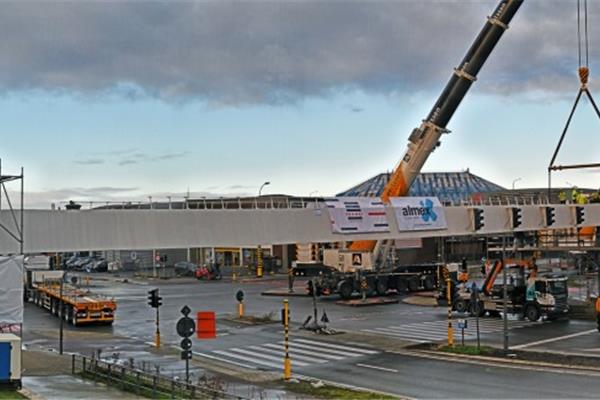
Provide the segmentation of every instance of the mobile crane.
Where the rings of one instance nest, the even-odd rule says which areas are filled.
[[[382,193],[381,198],[384,203],[388,203],[391,197],[406,196],[412,184],[429,156],[440,144],[441,135],[450,132],[446,127],[471,86],[476,81],[478,73],[508,27],[510,22],[522,4],[524,0],[501,0],[487,21],[458,67],[454,69],[452,76],[427,117],[418,128],[414,129],[408,139],[408,144],[404,155],[392,174]],[[364,260],[362,265],[353,265],[351,271],[335,262],[330,265],[324,262],[326,268],[316,282],[317,290],[322,293],[339,293],[346,297],[362,287],[377,288],[378,293],[384,292],[388,289],[398,289],[397,284],[404,281],[397,278],[395,272],[397,266],[388,267],[388,257],[391,246],[390,241],[361,240],[352,242],[346,250],[328,250],[339,254],[327,257],[338,261],[347,258],[345,253],[350,253],[350,258]],[[415,272],[419,282],[432,281],[431,272]],[[436,268],[428,268],[435,277]]]

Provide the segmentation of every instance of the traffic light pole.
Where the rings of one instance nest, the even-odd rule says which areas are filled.
[[[159,307],[157,307],[156,310],[156,323],[155,342],[155,347],[158,349],[160,349],[161,343],[160,330],[160,326],[159,321],[160,323],[159,314]]]
[[[284,342],[285,347],[284,370],[284,379],[287,380],[291,379],[291,360],[289,354],[289,303],[286,298],[284,301]]]

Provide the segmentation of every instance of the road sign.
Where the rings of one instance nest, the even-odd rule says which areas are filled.
[[[244,299],[244,293],[241,289],[237,291],[236,296],[236,300],[241,303]]]
[[[325,323],[329,323],[330,321],[326,313],[327,312],[324,312],[322,318],[321,317],[321,322]]]
[[[216,339],[216,320],[214,311],[208,311],[206,312],[198,312],[197,315],[198,324],[197,333],[197,339]]]
[[[186,351],[191,349],[192,345],[192,341],[188,338],[183,338],[180,343],[180,346],[182,350]]]
[[[193,335],[193,334],[195,330],[195,325],[194,320],[186,316],[179,319],[176,326],[176,330],[179,336],[182,337],[187,338]]]
[[[458,319],[458,328],[461,329],[467,329],[468,325],[468,321],[465,319]]]
[[[191,312],[191,309],[186,305],[180,310],[181,314],[182,314],[187,317]]]

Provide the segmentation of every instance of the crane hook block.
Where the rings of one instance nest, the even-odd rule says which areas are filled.
[[[587,85],[589,77],[589,68],[585,67],[580,67],[578,71],[580,80],[582,87],[588,86]]]

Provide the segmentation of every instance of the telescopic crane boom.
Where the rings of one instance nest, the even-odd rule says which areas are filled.
[[[405,196],[429,156],[439,144],[440,137],[443,133],[450,132],[445,128],[473,83],[477,79],[477,75],[503,34],[508,28],[510,22],[522,4],[524,0],[501,0],[491,16],[487,20],[484,26],[460,64],[455,70],[449,81],[429,114],[420,127],[414,129],[410,136],[406,151],[403,157],[395,169],[381,195],[382,200],[387,203],[390,197]],[[351,250],[373,251],[377,241],[355,241],[350,246]]]

